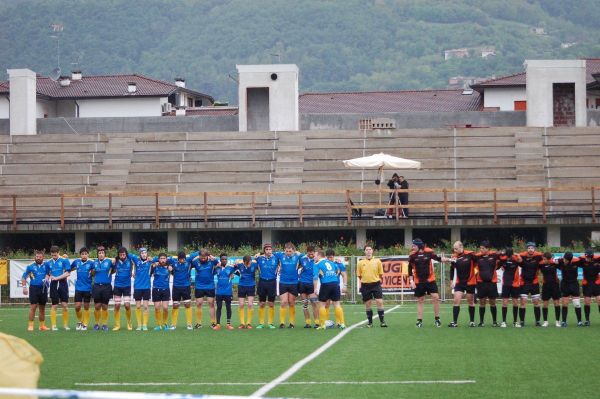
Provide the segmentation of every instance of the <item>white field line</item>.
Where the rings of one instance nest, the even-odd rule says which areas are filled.
[[[261,397],[291,377],[305,365],[316,358],[354,329],[362,325],[367,323],[368,320],[364,320],[352,325],[341,332],[321,346],[316,350],[290,367],[289,369],[279,376],[253,393],[250,397]],[[391,312],[400,307],[400,305],[396,305],[385,312]]]
[[[400,380],[396,381],[297,381],[284,381],[278,385],[371,385],[380,384],[384,385],[401,384],[475,384],[476,380]],[[114,383],[108,382],[106,383],[75,383],[76,386],[98,387],[117,386],[206,386],[245,386],[264,385],[268,382],[193,382],[189,383],[181,382],[151,382],[121,383]]]

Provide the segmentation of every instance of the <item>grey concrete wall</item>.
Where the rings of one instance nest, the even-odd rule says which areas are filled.
[[[37,130],[38,134],[91,133],[109,133],[113,132],[126,133],[161,132],[238,131],[238,116],[188,116],[186,117],[123,117],[101,118],[46,118],[37,120]],[[9,133],[8,120],[0,120],[0,133],[5,135]]]
[[[587,125],[591,127],[595,127],[600,126],[600,109],[588,109],[587,112]]]
[[[302,114],[300,120],[301,130],[320,130],[324,129],[341,130],[358,130],[358,120],[368,118],[390,118],[396,121],[396,129],[435,128],[470,125],[475,126],[525,126],[526,122],[525,112],[506,111],[492,112],[485,112],[472,111],[468,112],[445,112],[431,113],[427,112],[407,113],[358,114]]]

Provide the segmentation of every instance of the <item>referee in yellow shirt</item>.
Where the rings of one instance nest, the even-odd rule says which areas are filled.
[[[373,316],[373,312],[371,308],[373,299],[375,299],[376,304],[381,327],[388,327],[384,320],[384,309],[382,289],[381,285],[383,273],[383,267],[380,259],[373,258],[373,248],[368,245],[364,247],[365,257],[358,262],[357,269],[357,275],[360,280],[360,289],[363,301],[365,303],[368,322],[367,327],[370,328],[374,325],[372,324]]]

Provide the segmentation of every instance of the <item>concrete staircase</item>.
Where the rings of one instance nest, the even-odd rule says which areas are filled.
[[[271,191],[295,191],[302,188],[306,145],[306,136],[298,132],[282,132],[278,138],[273,177],[273,183],[271,187]],[[297,201],[292,197],[288,197],[276,196],[271,198],[272,205],[288,205]]]
[[[115,192],[123,192],[127,183],[135,141],[135,139],[130,137],[117,137],[109,139],[105,149],[105,155],[100,170],[100,175],[98,178],[96,192],[100,193]]]
[[[530,129],[526,131],[519,131],[515,132],[516,185],[519,187],[545,187],[547,183],[546,180],[546,173],[545,169],[546,163],[543,133],[543,129]],[[541,199],[541,194],[537,192],[530,192],[528,193],[522,193],[518,194],[518,202],[539,202]]]

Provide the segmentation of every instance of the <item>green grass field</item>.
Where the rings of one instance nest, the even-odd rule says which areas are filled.
[[[598,371],[600,364],[600,317],[596,304],[592,309],[592,327],[577,329],[572,308],[568,328],[533,328],[533,311],[528,310],[526,328],[468,328],[466,306],[461,311],[460,329],[446,328],[451,316],[451,305],[442,305],[442,328],[434,328],[430,304],[426,307],[425,326],[421,329],[415,328],[416,306],[408,303],[385,316],[390,328],[357,328],[268,394],[274,397],[319,398],[342,397],[346,398],[387,397],[392,398],[453,397],[598,397],[600,386]],[[0,308],[0,331],[26,339],[42,353],[45,359],[41,369],[40,387],[86,390],[109,390],[234,395],[249,395],[338,334],[340,330],[255,330],[213,331],[209,329],[186,331],[181,313],[177,331],[146,332],[126,331],[112,332],[74,331],[75,317],[71,314],[72,331],[26,332],[26,308],[14,308]],[[364,307],[360,305],[345,305],[348,326],[364,319]],[[453,380],[473,380],[473,383],[457,384],[439,383]],[[437,381],[437,383],[415,383],[415,381]],[[302,310],[298,307],[297,314],[300,322]],[[84,385],[110,383],[123,385]],[[234,324],[238,309],[234,306]],[[488,309],[486,321],[491,322]]]

